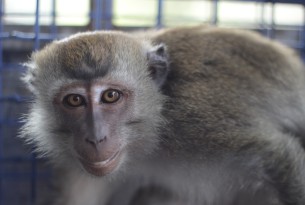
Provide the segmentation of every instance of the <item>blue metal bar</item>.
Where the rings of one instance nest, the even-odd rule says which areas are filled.
[[[3,177],[6,178],[14,179],[15,180],[19,180],[17,181],[27,179],[31,176],[31,173],[24,172],[22,173],[13,173],[9,172],[11,173],[5,172],[7,173],[3,173]],[[41,173],[37,174],[37,178],[48,180],[46,178],[51,176],[51,173],[45,172],[46,173]],[[14,163],[16,163],[15,161]]]
[[[6,118],[4,119],[0,119],[0,122],[1,126],[19,126],[22,124],[17,120],[11,120]]]
[[[219,0],[213,0],[212,11],[211,24],[213,25],[217,25],[218,21],[218,5],[219,1],[218,3]]]
[[[260,4],[261,15],[260,18],[260,22],[259,24],[261,31],[262,34],[265,34],[266,27],[266,23],[264,18],[265,16],[265,4],[266,3],[262,2]]]
[[[113,3],[112,5],[112,0],[105,0],[105,5],[106,3],[105,7],[106,9],[104,11],[105,16],[104,14],[105,19],[104,17],[105,23],[105,29],[108,30],[112,29],[112,7]]]
[[[39,24],[40,10],[39,6],[40,4],[40,0],[36,0],[35,18],[34,30],[35,34],[34,43],[34,48],[35,50],[39,49],[40,45],[40,41],[39,37],[40,33],[40,22]]]
[[[163,0],[158,0],[157,14],[157,18],[156,21],[157,19],[156,26],[158,28],[162,28],[163,26],[162,22],[163,10]]]
[[[275,36],[275,25],[276,27],[275,20],[275,4],[273,0],[271,3],[271,27],[269,31],[270,31],[268,36],[271,38],[274,38]]]
[[[5,12],[5,15],[8,16],[16,16],[21,17],[19,16],[26,17],[34,17],[32,16],[36,14],[32,13],[29,13],[17,12]],[[40,13],[40,15],[38,16],[43,17],[48,17],[51,15],[48,13]]]
[[[25,102],[30,99],[27,97],[23,97],[19,95],[11,95],[7,97],[5,96],[0,96],[0,103],[3,102],[8,102],[23,103]]]
[[[95,20],[94,23],[94,30],[99,30],[101,29],[102,21],[101,23],[102,17],[102,1],[100,0],[95,0],[95,2],[94,7],[95,5],[94,15],[93,19]]]
[[[3,31],[3,2],[4,1],[0,0],[0,33],[4,32]],[[0,66],[2,69],[3,65],[3,53],[2,38],[0,41],[0,55],[1,53],[0,58]]]
[[[0,38],[0,98],[2,95],[2,79],[3,61],[3,51],[2,38]],[[0,0],[0,33],[4,32],[3,31],[3,2],[4,1]],[[2,128],[3,124],[1,122],[0,127],[0,158],[2,158],[3,154],[3,137]],[[2,195],[3,191],[2,188],[3,184],[2,181],[2,177],[1,177],[0,178],[0,205],[2,205],[2,201],[3,197]],[[2,162],[0,162],[0,177],[3,173],[3,169]],[[3,114],[2,107],[0,104],[0,117],[3,118]]]
[[[31,173],[29,172],[17,173],[19,172],[5,172],[4,174],[3,172],[3,177],[7,179],[19,181],[22,180],[27,180],[31,175]],[[46,172],[40,173],[36,176],[41,180],[47,180],[51,175],[51,173],[50,173],[46,171]],[[15,161],[14,163],[16,163]]]
[[[36,41],[36,38],[39,41],[48,41],[55,39],[53,38],[55,37],[51,34],[41,33],[39,35],[39,40],[37,37],[37,33],[28,33],[16,31],[11,31],[13,32],[4,32],[0,33],[0,38],[5,39],[5,38],[8,39],[13,38],[11,39],[17,38],[15,39],[25,40]],[[39,42],[34,46],[39,46]],[[62,37],[64,37],[63,34]]]
[[[28,163],[31,159],[30,157],[26,156],[14,156],[12,157],[8,157],[0,159],[1,162],[10,163]],[[38,161],[42,161],[40,162],[44,161],[46,161],[41,158],[39,159],[36,160]]]
[[[305,2],[303,5],[303,18],[304,16],[303,21],[303,26],[301,34],[301,39],[300,39],[302,47],[301,49],[304,56],[305,44]]]
[[[3,70],[10,69],[18,69],[16,70],[20,69],[23,69],[24,68],[21,64],[7,63],[3,62]],[[1,36],[0,38],[1,40]]]
[[[265,21],[265,17],[264,19],[266,13],[265,12],[265,6],[267,2],[268,4],[267,0],[263,0],[259,1],[261,2],[261,30],[262,34],[270,38],[271,38],[273,30],[272,32],[271,28],[272,30],[272,22],[271,23],[271,25],[267,25],[269,24]],[[272,12],[271,21],[272,21],[273,21],[272,19],[274,18],[274,14]],[[273,6],[272,9],[274,9]]]
[[[275,31],[275,19],[274,21],[275,15],[275,0],[264,0],[264,3],[271,3],[271,20],[270,25],[266,27],[266,36],[269,38],[274,38],[275,36],[274,37]]]
[[[31,161],[31,200],[32,204],[35,204],[36,198],[36,189],[37,173],[37,169],[36,154],[35,155],[34,150],[32,150]],[[38,1],[40,0],[36,0]]]
[[[56,0],[52,0],[51,11],[52,20],[51,23],[51,36],[54,38],[52,39],[56,38],[57,33],[56,18],[57,15],[56,10]]]

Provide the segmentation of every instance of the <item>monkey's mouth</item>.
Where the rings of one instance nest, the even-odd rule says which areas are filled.
[[[120,150],[119,150],[112,155],[112,156],[107,159],[103,161],[93,162],[80,158],[80,161],[85,170],[91,174],[97,176],[103,176],[110,173],[118,166],[120,159]]]

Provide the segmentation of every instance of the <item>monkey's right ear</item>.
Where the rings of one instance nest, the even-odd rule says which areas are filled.
[[[160,44],[156,46],[155,46],[149,51],[147,55],[148,59],[148,63],[150,74],[153,80],[156,82],[157,86],[161,87],[165,81],[169,70],[169,66],[167,50],[165,45],[164,44]]]

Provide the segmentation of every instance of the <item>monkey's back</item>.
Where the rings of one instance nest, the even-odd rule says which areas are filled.
[[[292,205],[303,205],[305,200],[305,153],[296,137],[304,138],[304,101],[305,93],[303,64],[293,51],[281,45],[249,32],[202,27],[163,30],[154,34],[148,34],[157,45],[133,35],[116,32],[93,32],[77,34],[69,38],[57,41],[32,56],[24,80],[35,97],[21,135],[26,141],[34,144],[42,155],[50,157],[55,164],[69,172],[63,181],[63,193],[60,204],[105,204],[108,197],[118,198],[121,204],[132,204],[123,197],[142,198],[143,194],[137,192],[141,187],[149,189],[148,193],[139,204],[148,204],[154,193],[164,202],[174,204],[237,205],[245,204]],[[149,190],[156,185],[170,195],[164,198],[162,193]],[[83,172],[102,178],[101,182]],[[127,184],[122,184],[121,176],[126,180]]]
[[[170,96],[170,101],[164,111],[165,115],[168,119],[175,119],[170,129],[176,137],[175,141],[185,140],[195,146],[204,143],[214,146],[234,147],[234,141],[228,139],[234,137],[242,137],[244,131],[249,133],[249,128],[259,130],[262,124],[282,132],[288,131],[292,133],[299,132],[305,123],[304,100],[304,70],[303,65],[296,52],[280,44],[262,37],[257,34],[247,31],[224,29],[209,27],[196,27],[189,29],[183,28],[171,29],[161,32],[156,38],[156,42],[162,42],[167,45],[170,61],[170,71],[167,82],[164,87],[164,93]],[[185,124],[192,124],[193,129],[184,130]],[[245,136],[245,141],[249,140],[250,136]],[[199,137],[197,133],[201,133]],[[205,143],[202,139],[206,139]]]

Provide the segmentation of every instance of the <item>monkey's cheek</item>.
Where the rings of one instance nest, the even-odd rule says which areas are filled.
[[[80,160],[81,163],[84,169],[89,173],[95,176],[100,177],[104,176],[111,173],[112,172],[118,167],[120,160],[121,153],[122,152],[118,151],[116,153],[106,160],[99,162],[91,162],[81,159]]]

